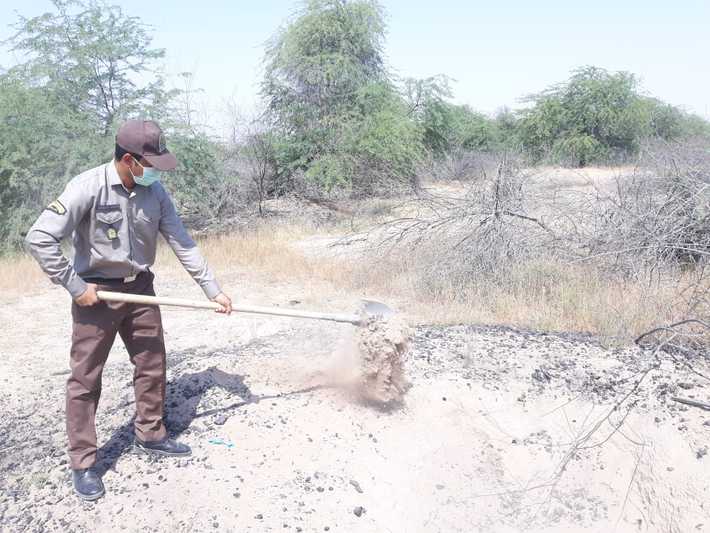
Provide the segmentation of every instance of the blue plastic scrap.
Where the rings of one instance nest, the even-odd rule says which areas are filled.
[[[231,442],[222,438],[217,437],[219,438],[212,438],[207,441],[211,444],[220,445],[226,446],[228,448],[233,448],[235,445]]]

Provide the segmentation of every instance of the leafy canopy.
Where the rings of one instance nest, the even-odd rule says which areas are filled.
[[[96,121],[97,129],[104,135],[109,135],[116,119],[138,114],[156,116],[167,98],[161,76],[155,77],[156,61],[164,57],[165,50],[151,47],[150,28],[137,17],[128,15],[118,6],[94,0],[52,0],[54,11],[30,18],[20,16],[14,27],[16,32],[9,41],[15,51],[23,52],[27,58],[24,63],[12,69],[12,74],[24,79],[33,86],[42,86],[52,91],[58,101],[62,101],[74,112],[85,113]]]
[[[327,190],[337,187],[362,186],[366,188],[379,179],[405,179],[411,176],[419,142],[416,130],[407,116],[406,109],[386,70],[382,53],[385,31],[383,9],[373,0],[311,0],[304,3],[295,17],[275,34],[266,49],[262,94],[266,100],[268,116],[285,141],[280,152],[280,169],[286,183],[295,172],[302,171],[308,179]]]
[[[591,162],[604,162],[613,157],[636,154],[641,140],[650,137],[660,137],[668,140],[694,133],[693,128],[698,129],[696,120],[674,107],[643,95],[637,77],[627,72],[609,72],[602,68],[587,66],[574,71],[569,79],[527,99],[533,105],[520,114],[517,133],[523,145],[536,160],[551,157],[560,162],[582,166]]]

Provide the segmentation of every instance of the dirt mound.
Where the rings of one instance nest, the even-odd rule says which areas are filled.
[[[410,385],[405,376],[404,365],[406,355],[409,345],[410,330],[402,320],[395,318],[384,320],[376,316],[367,320],[364,326],[357,330],[357,349],[359,360],[358,392],[363,399],[382,404],[388,404],[401,402]]]

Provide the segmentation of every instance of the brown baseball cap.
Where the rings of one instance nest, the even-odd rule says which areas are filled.
[[[174,155],[167,150],[163,132],[156,122],[147,120],[128,120],[121,125],[116,136],[116,144],[125,150],[134,154],[140,155],[148,161],[156,169],[165,171],[175,169],[177,165],[177,160]]]

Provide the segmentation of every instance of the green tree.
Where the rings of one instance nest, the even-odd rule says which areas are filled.
[[[518,133],[525,148],[537,159],[549,157],[583,166],[593,161],[601,161],[614,156],[635,154],[642,139],[649,136],[659,136],[666,139],[674,137],[680,133],[679,120],[680,115],[677,109],[641,95],[637,78],[629,72],[611,73],[603,69],[589,66],[575,70],[567,81],[528,98],[532,106],[519,114]]]
[[[710,122],[697,115],[692,114],[654,98],[643,98],[641,104],[648,124],[649,134],[667,140],[676,140],[689,137],[710,137]]]
[[[339,160],[352,162],[353,166],[351,173],[356,191],[362,194],[372,194],[393,183],[400,183],[404,179],[414,177],[416,164],[420,157],[422,148],[420,132],[415,123],[408,117],[406,104],[388,83],[375,83],[363,87],[354,98],[355,106],[348,121],[349,127],[343,139],[341,148],[345,155]]]
[[[520,146],[520,141],[518,133],[518,118],[514,112],[507,107],[502,107],[496,111],[494,118],[495,129],[497,136],[497,144],[499,148],[508,149],[519,150]]]
[[[226,214],[232,203],[232,187],[234,179],[225,172],[225,167],[223,163],[224,155],[219,145],[206,135],[195,131],[176,131],[170,140],[170,148],[175,154],[178,160],[178,167],[172,172],[166,175],[163,181],[172,194],[181,211],[204,223]]]
[[[466,105],[455,105],[449,101],[453,95],[451,88],[451,79],[443,74],[423,79],[407,79],[404,83],[404,95],[409,107],[409,114],[421,128],[423,145],[437,156],[459,149],[472,150],[487,150],[496,147],[499,142],[495,123],[484,115],[476,112]]]
[[[26,54],[27,62],[13,68],[14,74],[27,80],[31,85],[45,87],[74,112],[83,113],[95,120],[97,129],[105,136],[111,134],[115,119],[139,115],[159,118],[170,95],[166,93],[162,77],[154,74],[157,69],[156,61],[164,57],[164,50],[151,47],[150,28],[141,22],[139,17],[126,15],[119,6],[107,4],[98,0],[52,0],[54,11],[30,18],[20,16],[14,27],[16,32],[10,40],[14,50]],[[148,79],[143,83],[138,82],[142,79]]]
[[[265,57],[265,74],[261,89],[267,104],[267,114],[284,143],[278,152],[280,178],[288,184],[296,171],[304,171],[306,177],[327,190],[377,181],[360,173],[375,173],[374,167],[366,167],[365,161],[376,162],[379,169],[387,168],[387,177],[403,181],[412,175],[412,159],[406,161],[402,153],[413,154],[412,145],[418,146],[418,139],[407,121],[406,108],[402,104],[384,65],[382,50],[385,32],[383,10],[374,0],[309,0],[303,4],[296,16],[272,38],[267,47]],[[386,130],[389,136],[384,143],[377,144]]]
[[[309,129],[322,127],[324,118],[349,108],[349,100],[357,90],[371,82],[381,81],[387,79],[382,54],[385,27],[381,7],[375,1],[308,0],[303,6],[296,19],[276,33],[267,45],[265,60],[265,76],[261,88],[275,119],[289,132],[299,132]]]
[[[468,150],[489,150],[497,147],[497,133],[495,123],[488,117],[480,113],[473,111],[468,105],[451,105],[450,109],[452,128],[451,147],[458,147]]]
[[[196,154],[205,145],[200,138],[191,143],[182,140],[191,136],[172,104],[175,92],[164,90],[162,77],[154,73],[156,63],[163,55],[163,51],[151,48],[149,29],[136,17],[126,16],[119,6],[110,6],[98,1],[53,0],[53,11],[31,18],[19,16],[13,37],[8,41],[16,51],[24,53],[24,62],[0,74],[0,248],[7,249],[17,247],[31,222],[72,177],[111,158],[113,146],[113,133],[119,119],[149,117],[170,125],[173,132],[178,155],[184,148],[186,162],[198,161],[200,169],[208,168],[213,149]],[[138,82],[148,74],[152,75],[145,84]],[[210,198],[210,210],[218,209]],[[178,182],[187,175],[177,175]]]
[[[420,127],[424,147],[436,155],[440,155],[451,149],[450,142],[451,142],[452,118],[447,100],[453,96],[451,88],[451,79],[444,74],[421,79],[409,78],[404,80],[404,96],[409,107],[408,114]]]
[[[41,88],[29,87],[22,81],[8,75],[0,76],[0,251],[19,247],[24,234],[40,210],[56,197],[69,179],[88,167],[99,164],[110,157],[112,144],[110,139],[94,135],[85,117],[69,108],[66,104]]]

